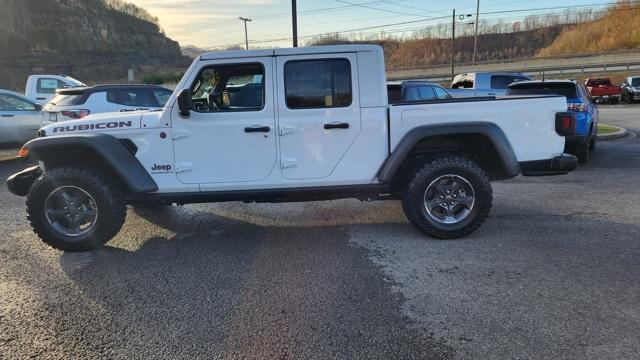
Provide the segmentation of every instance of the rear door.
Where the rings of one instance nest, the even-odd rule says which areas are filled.
[[[360,132],[361,124],[356,53],[346,53],[331,55],[281,56],[277,58],[278,88],[277,94],[280,155],[280,166],[284,178],[295,180],[318,179],[329,177]]]

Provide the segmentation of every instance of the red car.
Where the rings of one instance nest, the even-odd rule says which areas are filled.
[[[621,94],[621,87],[617,85],[612,84],[609,78],[591,78],[585,80],[585,85],[587,88],[591,97],[598,103],[609,102],[613,104],[617,104],[619,102]]]

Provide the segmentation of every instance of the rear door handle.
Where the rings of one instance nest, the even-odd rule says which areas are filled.
[[[348,129],[350,125],[348,124],[350,123],[326,123],[328,124],[324,124],[324,129]]]
[[[13,117],[16,115],[10,114],[2,114],[1,117],[7,117],[5,118]]]
[[[268,126],[254,126],[250,127],[245,127],[244,129],[245,133],[264,132],[270,132],[270,127]]]

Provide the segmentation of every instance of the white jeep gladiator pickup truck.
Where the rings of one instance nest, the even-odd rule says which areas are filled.
[[[126,205],[188,203],[230,201],[261,202],[305,201],[350,198],[365,200],[401,199],[407,217],[420,230],[432,238],[451,239],[468,235],[480,226],[490,211],[492,200],[491,181],[526,175],[566,174],[577,166],[576,157],[564,154],[565,137],[573,133],[576,119],[566,111],[566,99],[557,96],[451,99],[388,105],[382,48],[370,44],[266,50],[205,53],[193,62],[163,110],[102,115],[48,125],[39,131],[39,137],[26,144],[19,154],[37,160],[39,164],[16,174],[6,181],[11,192],[27,198],[28,220],[44,243],[66,251],[92,250],[117,235],[126,217]]]

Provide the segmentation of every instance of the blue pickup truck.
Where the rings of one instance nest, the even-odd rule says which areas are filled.
[[[597,138],[597,129],[599,113],[597,105],[591,98],[583,83],[571,80],[550,80],[548,81],[524,81],[515,83],[510,85],[507,90],[507,95],[540,95],[544,94],[565,96],[567,100],[567,106],[569,111],[575,113],[576,129],[576,134],[566,138],[566,146],[565,151],[577,156],[579,162],[584,163],[588,161],[590,151],[595,150]]]

